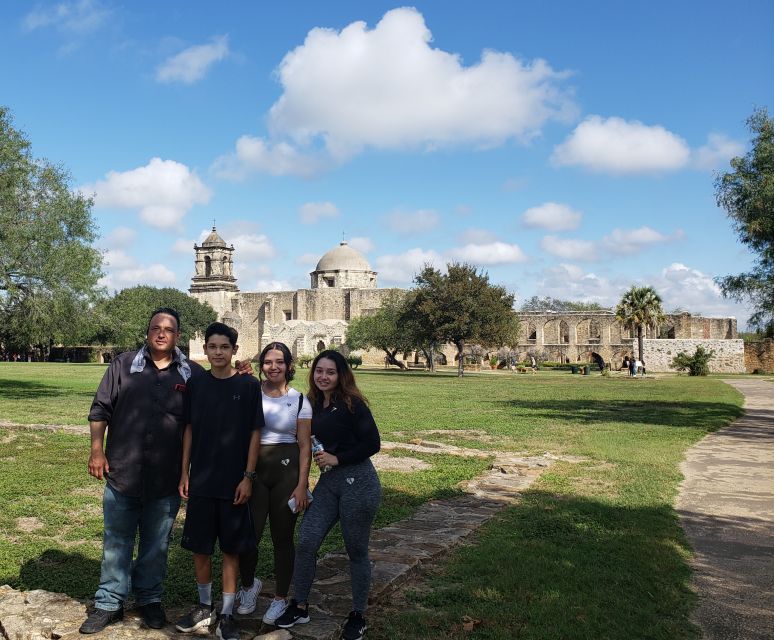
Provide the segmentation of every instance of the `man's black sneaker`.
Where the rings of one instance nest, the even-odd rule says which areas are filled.
[[[357,611],[351,611],[342,631],[341,640],[361,640],[367,627],[363,614]]]
[[[177,621],[175,626],[178,631],[185,632],[192,632],[209,626],[215,621],[216,617],[214,609],[211,605],[207,605],[200,603],[192,608],[190,612]]]
[[[232,615],[228,614],[222,614],[216,632],[217,637],[223,640],[239,640],[240,636],[237,626]]]
[[[91,634],[100,632],[108,625],[119,621],[123,619],[124,613],[123,606],[114,611],[109,611],[101,609],[96,609],[90,614],[85,622],[80,626],[79,632],[85,634]]]
[[[292,627],[296,624],[304,624],[309,622],[310,618],[308,613],[308,609],[301,609],[295,599],[292,599],[286,610],[275,622],[275,626],[282,628],[288,628]]]
[[[165,613],[160,602],[153,602],[137,607],[137,608],[141,614],[143,621],[149,628],[156,629],[160,629],[164,627],[167,622]]]

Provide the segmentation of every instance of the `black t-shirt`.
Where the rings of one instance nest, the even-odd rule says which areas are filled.
[[[323,445],[324,449],[337,457],[340,465],[360,463],[380,450],[380,436],[374,419],[368,406],[360,400],[353,399],[351,412],[344,401],[334,402],[324,408],[321,403],[313,407],[312,432]]]
[[[226,379],[215,378],[208,372],[188,382],[186,394],[186,417],[192,428],[191,460],[189,482],[189,494],[193,495],[231,500],[246,468],[247,457],[252,431],[264,427],[260,383],[254,376],[236,374]]]

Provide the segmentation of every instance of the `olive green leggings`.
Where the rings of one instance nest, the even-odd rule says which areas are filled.
[[[287,596],[292,576],[295,553],[293,538],[295,526],[298,515],[292,512],[287,503],[298,483],[299,467],[299,448],[297,443],[285,444],[262,445],[256,470],[257,477],[253,484],[253,491],[250,501],[257,543],[259,544],[268,518],[273,546],[277,596]],[[257,547],[251,551],[240,555],[240,572],[243,588],[252,586],[258,559]]]

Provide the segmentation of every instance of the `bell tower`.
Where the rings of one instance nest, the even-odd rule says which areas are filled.
[[[219,235],[214,225],[211,232],[200,246],[194,244],[195,258],[195,271],[189,291],[192,295],[203,302],[207,302],[221,315],[224,311],[226,300],[230,298],[232,294],[239,291],[233,272],[233,244],[229,247]]]

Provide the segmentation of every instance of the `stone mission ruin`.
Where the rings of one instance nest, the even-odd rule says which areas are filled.
[[[195,271],[189,291],[192,296],[211,305],[221,321],[239,330],[241,353],[254,357],[270,341],[282,341],[290,347],[294,355],[314,354],[332,344],[338,345],[345,342],[348,323],[351,319],[372,313],[379,308],[391,289],[377,289],[377,275],[364,256],[344,241],[323,255],[310,275],[310,288],[291,291],[240,292],[233,274],[234,245],[228,246],[214,228],[201,245],[195,245]],[[622,328],[611,310],[591,312],[517,312],[520,322],[520,341],[512,353],[518,361],[526,361],[532,354],[543,360],[591,363],[598,354],[616,370],[625,356],[636,352],[636,334]],[[669,315],[657,331],[650,328],[645,332],[644,359],[649,371],[670,371],[668,364],[679,351],[693,352],[698,344],[716,352],[710,364],[712,372],[745,372],[744,342],[738,338],[736,319],[704,317],[683,313]],[[365,363],[382,364],[384,353],[371,351],[363,354]],[[190,357],[202,360],[201,339],[190,343]],[[447,361],[452,364],[457,350],[450,345],[443,351]],[[417,354],[405,354],[410,361],[415,361]]]

